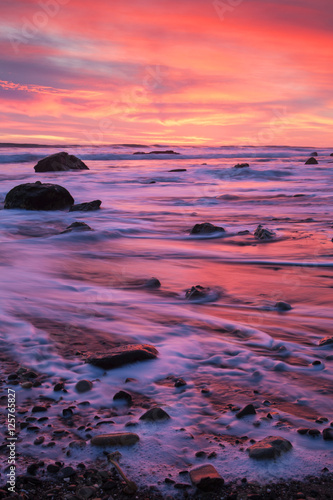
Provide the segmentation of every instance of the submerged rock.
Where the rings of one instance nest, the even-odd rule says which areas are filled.
[[[15,187],[6,195],[4,207],[6,209],[46,210],[60,210],[67,209],[74,204],[74,199],[66,189],[59,185],[55,184],[42,184],[39,180],[34,183],[28,183],[19,185]]]
[[[159,280],[155,277],[151,277],[144,282],[143,287],[146,288],[160,288],[161,286],[161,284]]]
[[[172,169],[167,172],[183,172],[188,170],[186,169],[179,168],[177,169]]]
[[[312,157],[318,156],[318,154],[315,150],[315,152],[313,152],[309,155]]]
[[[322,433],[323,435],[323,439],[326,440],[333,440],[333,428],[331,427],[327,428],[325,428]]]
[[[149,410],[143,414],[140,418],[140,420],[155,422],[158,421],[163,421],[167,420],[171,418],[166,411],[159,407],[154,407]]]
[[[91,439],[91,445],[96,446],[128,446],[136,444],[140,439],[138,435],[134,433],[124,432],[115,433],[100,435],[96,436]]]
[[[276,308],[281,311],[288,311],[292,309],[292,306],[286,302],[282,301],[280,301],[275,304],[275,306]]]
[[[200,489],[204,491],[211,491],[220,488],[224,484],[224,480],[217,471],[212,465],[208,464],[209,465],[204,465],[194,469],[190,470],[190,478],[193,485]]]
[[[219,227],[214,225],[210,223],[204,222],[206,223],[201,223],[195,224],[195,226],[191,229],[190,234],[211,234],[215,232],[225,232],[225,230],[223,227]]]
[[[251,446],[247,450],[251,458],[260,459],[270,459],[278,457],[282,452],[286,452],[292,448],[292,444],[287,440],[285,438],[273,436],[269,436],[259,441]]]
[[[165,151],[151,151],[147,153],[145,152],[134,152],[133,155],[153,154],[174,154],[178,155],[181,153],[175,152],[172,150],[167,150]]]
[[[139,361],[143,361],[156,358],[158,354],[157,349],[151,345],[131,344],[112,348],[107,352],[101,353],[97,353],[94,355],[88,357],[86,361],[90,364],[105,369],[112,369],[121,366]]]
[[[264,240],[266,240],[271,239],[275,237],[275,233],[265,228],[261,225],[258,225],[257,229],[255,230],[254,235],[257,239]]]
[[[61,234],[62,234],[74,231],[92,231],[91,227],[85,223],[76,221],[66,228]]]
[[[102,200],[95,200],[93,201],[84,203],[73,205],[70,209],[71,213],[73,211],[85,211],[83,212],[90,211],[94,211],[100,209],[101,201]]]
[[[93,386],[92,382],[88,380],[80,380],[75,386],[76,391],[80,393],[82,393],[87,392],[91,390]]]
[[[244,168],[249,167],[249,164],[247,163],[241,163],[237,164],[233,167],[236,168]]]
[[[60,152],[49,156],[39,161],[34,168],[36,173],[37,172],[61,171],[80,170],[88,170],[89,168],[80,159],[73,155],[70,155],[66,152]]]
[[[125,402],[130,405],[132,402],[132,396],[128,392],[124,391],[121,390],[114,395],[113,400],[116,401],[121,401]]]
[[[333,335],[332,337],[327,336],[327,337],[324,338],[319,341],[319,346],[321,346],[332,345],[333,348]]]
[[[246,406],[236,414],[236,417],[240,419],[248,415],[252,415],[256,414],[256,410],[254,406],[251,404],[250,404]]]
[[[318,162],[313,156],[309,158],[305,163],[305,165],[314,164],[318,164]]]
[[[194,300],[206,297],[211,289],[207,288],[197,285],[196,286],[192,286],[190,289],[186,290],[185,295],[186,299],[190,300]]]

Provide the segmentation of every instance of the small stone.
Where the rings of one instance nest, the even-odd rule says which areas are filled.
[[[93,384],[91,381],[87,380],[79,380],[75,386],[76,391],[80,393],[82,393],[87,392],[91,390],[93,386]]]
[[[91,439],[91,444],[94,446],[130,446],[136,444],[140,439],[137,434],[124,432],[114,433],[96,436]]]
[[[318,154],[315,150],[315,152],[313,152],[309,155],[312,157],[318,156]]]
[[[318,162],[313,156],[309,158],[305,163],[305,165],[314,164],[318,164]]]
[[[333,440],[333,427],[328,427],[330,428],[325,428],[322,433],[323,435],[323,439],[326,440]]]
[[[282,301],[280,301],[275,304],[275,308],[279,309],[281,311],[288,311],[292,309],[292,306],[286,302]]]
[[[256,414],[256,412],[255,407],[251,404],[250,404],[246,406],[236,414],[236,417],[240,419],[248,415],[252,415]]]
[[[44,436],[40,436],[38,437],[34,440],[34,444],[37,445],[39,445],[43,443],[45,439],[45,437]]]
[[[315,437],[320,435],[321,434],[319,429],[312,428],[314,429],[309,429],[308,431],[308,435]]]
[[[87,224],[83,222],[74,222],[63,231],[62,232],[61,234],[70,233],[68,232],[77,231],[92,231],[91,227]]]
[[[18,375],[15,373],[13,373],[9,375],[7,379],[10,380],[14,380],[18,378]]]
[[[66,408],[64,409],[63,409],[62,413],[63,417],[68,418],[72,417],[73,415],[73,410],[70,408]]]
[[[167,484],[175,484],[175,481],[167,477],[168,478],[165,478],[164,482]]]
[[[209,459],[213,459],[217,457],[217,453],[214,451],[210,453],[207,458]]]
[[[181,378],[179,378],[175,380],[174,386],[178,388],[179,387],[186,386],[187,384],[185,380]]]
[[[116,393],[113,398],[114,401],[121,401],[126,402],[129,406],[132,402],[132,395],[125,391],[120,391]]]
[[[158,421],[165,421],[171,418],[170,417],[162,408],[158,407],[154,407],[149,410],[142,415],[141,414],[140,420],[155,422]]]
[[[75,475],[76,472],[74,468],[70,466],[66,466],[68,467],[64,467],[61,472],[62,472],[62,474],[63,478],[69,478]]]
[[[84,211],[82,212],[94,211],[100,209],[101,201],[102,200],[95,200],[93,201],[79,204],[75,204],[70,208],[70,212],[77,211]]]
[[[321,365],[321,361],[320,360],[316,360],[312,362],[312,365],[315,366]]]
[[[33,475],[35,475],[38,469],[38,467],[39,467],[37,463],[32,463],[34,464],[30,464],[27,468],[27,473]]]
[[[32,413],[42,412],[46,412],[47,410],[48,409],[44,406],[37,406],[39,405],[32,407]]]
[[[86,362],[104,369],[110,369],[117,368],[124,365],[136,362],[154,359],[157,357],[158,353],[157,349],[150,345],[124,345],[110,349],[108,352],[98,353],[87,358]]]
[[[57,383],[56,383],[53,390],[56,392],[61,391],[64,387],[64,382],[59,382]]]
[[[26,381],[22,383],[21,386],[24,389],[31,389],[33,387],[33,383],[29,381]]]
[[[47,471],[50,473],[58,473],[60,469],[60,467],[54,464],[49,464],[47,467]]]
[[[97,491],[95,490],[97,489],[91,486],[84,486],[80,488],[77,493],[79,497],[83,500],[89,499],[90,498],[95,497]]]
[[[190,471],[190,478],[193,485],[200,489],[204,491],[211,491],[220,488],[224,484],[224,480],[213,466],[209,464],[210,465],[204,465]]]
[[[190,234],[211,234],[217,232],[225,232],[225,229],[222,227],[216,226],[210,223],[204,222],[206,223],[195,224],[195,226],[191,229]]]
[[[207,456],[206,452],[202,451],[199,451],[195,453],[195,456],[198,458],[203,458]]]
[[[300,435],[304,435],[308,433],[309,429],[307,428],[301,428],[297,429],[297,431]]]
[[[251,446],[247,450],[251,458],[260,459],[269,459],[278,457],[282,452],[286,452],[292,448],[292,444],[287,440],[281,437],[270,436],[257,442]]]

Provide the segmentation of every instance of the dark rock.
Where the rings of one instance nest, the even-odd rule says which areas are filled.
[[[187,169],[183,169],[179,168],[180,169],[174,169],[168,171],[170,172],[180,172],[187,171]]]
[[[247,163],[241,163],[237,164],[233,167],[236,168],[242,168],[249,167],[249,164]]]
[[[203,458],[207,456],[207,453],[203,451],[199,451],[195,453],[195,456],[198,458]]]
[[[310,157],[305,163],[305,165],[314,164],[318,164],[318,162],[314,157]]]
[[[206,297],[210,290],[209,288],[206,288],[199,285],[195,286],[192,286],[190,289],[186,290],[185,295],[186,299],[190,300],[194,300]]]
[[[157,288],[161,287],[161,283],[160,282],[157,278],[153,277],[151,278],[150,278],[142,285],[146,288]]]
[[[37,437],[34,441],[34,445],[39,445],[43,443],[45,441],[45,437],[44,436],[41,436]]]
[[[95,487],[91,486],[81,486],[83,487],[79,488],[77,494],[80,499],[85,500],[94,497],[95,499],[97,491]]]
[[[92,231],[91,227],[85,223],[76,221],[66,228],[61,234],[63,234],[75,231]]]
[[[64,382],[59,382],[54,385],[54,389],[52,389],[56,392],[61,391],[64,387]]]
[[[314,428],[308,430],[308,435],[315,437],[320,435],[320,431],[318,429]]]
[[[250,234],[250,231],[248,230],[242,230],[244,231],[240,231],[236,234],[241,235],[245,235]]]
[[[68,478],[74,476],[75,474],[76,473],[74,468],[70,466],[66,466],[68,467],[64,467],[61,471],[62,475],[64,478]]]
[[[72,417],[73,415],[73,410],[70,408],[65,408],[67,409],[63,409],[62,413],[63,417],[68,418]]]
[[[315,366],[321,365],[321,361],[320,360],[316,360],[312,362],[312,365]]]
[[[38,467],[39,467],[37,463],[32,463],[34,464],[30,464],[27,468],[27,473],[33,475],[35,475],[38,469]]]
[[[204,222],[206,223],[195,224],[195,226],[191,229],[190,234],[211,234],[217,232],[225,232],[225,230],[223,227],[219,227],[214,225],[210,223]]]
[[[325,428],[322,433],[323,435],[323,439],[326,440],[333,440],[333,428],[331,427],[327,428]]]
[[[175,484],[175,481],[167,477],[166,477],[164,481],[166,484]]]
[[[143,414],[140,418],[140,420],[155,422],[156,421],[164,421],[170,419],[170,417],[162,408],[158,407],[154,407],[149,410]]]
[[[88,363],[104,369],[111,369],[139,361],[143,361],[157,358],[158,352],[156,348],[150,345],[131,344],[112,348],[107,353],[98,353],[87,358]]]
[[[288,311],[292,309],[292,306],[286,302],[282,301],[280,301],[275,304],[275,307],[281,311]]]
[[[152,151],[146,154],[173,154],[178,155],[181,153],[175,152],[172,150],[167,150],[163,151]]]
[[[312,157],[318,156],[318,153],[317,152],[313,152],[309,155]]]
[[[286,452],[292,448],[292,444],[287,440],[281,437],[270,436],[259,441],[248,448],[249,456],[256,459],[268,459],[275,458],[281,454],[282,452]]]
[[[113,398],[114,401],[126,401],[126,403],[130,405],[132,402],[132,395],[125,391],[120,391],[116,393]]]
[[[78,158],[65,152],[60,152],[49,156],[39,161],[34,168],[36,172],[64,171],[77,170],[88,170],[89,168]]]
[[[50,473],[58,473],[60,469],[60,467],[54,464],[49,464],[47,467],[47,471]]]
[[[264,240],[266,240],[271,239],[275,237],[275,233],[265,228],[261,225],[258,225],[257,229],[255,230],[254,235],[257,239]]]
[[[32,413],[42,412],[46,412],[47,410],[48,409],[44,406],[34,406],[32,409]]]
[[[22,184],[15,187],[6,195],[4,207],[6,209],[46,210],[61,210],[66,209],[74,204],[74,199],[66,189],[56,184],[43,184],[39,181],[32,183]]]
[[[75,211],[81,211],[85,212],[90,211],[94,211],[100,209],[101,201],[102,200],[94,200],[94,201],[78,204],[74,205],[70,208],[70,212]]]
[[[87,392],[91,390],[93,386],[92,382],[88,380],[80,380],[75,386],[76,391],[80,393],[82,393]]]
[[[220,488],[224,484],[224,480],[213,466],[209,464],[210,465],[204,465],[190,471],[190,478],[193,485],[200,489],[204,491],[211,491]]]
[[[236,415],[237,418],[242,418],[248,415],[252,415],[256,414],[256,412],[255,407],[251,404],[249,404],[239,411]]]
[[[136,444],[140,439],[138,435],[134,433],[121,432],[119,433],[114,433],[96,436],[91,439],[91,445],[96,446],[128,446]]]
[[[324,338],[319,341],[319,346],[321,346],[332,345],[333,348],[333,336],[332,337],[328,337],[328,336]]]
[[[187,385],[186,381],[184,379],[180,378],[179,378],[175,380],[174,386],[178,388],[178,387],[182,387]]]

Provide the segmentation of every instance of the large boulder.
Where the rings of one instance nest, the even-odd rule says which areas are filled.
[[[39,180],[38,182],[22,184],[15,187],[6,195],[4,207],[6,209],[46,210],[60,210],[67,209],[74,204],[74,200],[70,193],[66,189],[59,185],[55,184],[42,184]]]
[[[158,352],[156,348],[150,345],[143,345],[139,344],[137,345],[123,345],[118,347],[112,348],[106,352],[98,353],[88,357],[86,361],[90,364],[105,369],[111,369],[139,361],[157,358]]]
[[[89,168],[80,159],[73,155],[70,155],[66,152],[60,152],[49,156],[39,161],[34,168],[36,172],[62,171],[79,170],[88,170]]]

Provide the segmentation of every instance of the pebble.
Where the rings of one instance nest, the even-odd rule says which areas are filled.
[[[121,432],[119,433],[114,433],[96,436],[91,439],[91,445],[96,446],[128,446],[136,444],[140,439],[138,435],[134,433]]]
[[[254,406],[251,404],[250,404],[246,406],[237,413],[236,412],[236,417],[240,419],[248,415],[252,415],[256,414],[256,410]]]
[[[50,473],[58,473],[60,469],[60,467],[54,464],[49,464],[47,467],[47,471]]]
[[[47,410],[48,409],[44,406],[34,406],[32,409],[32,413],[42,412],[46,412]]]
[[[79,380],[75,386],[76,391],[79,393],[83,393],[87,392],[91,390],[93,386],[92,382],[88,380]]]
[[[174,386],[177,387],[181,387],[187,385],[186,381],[182,378],[179,378],[175,380]]]

